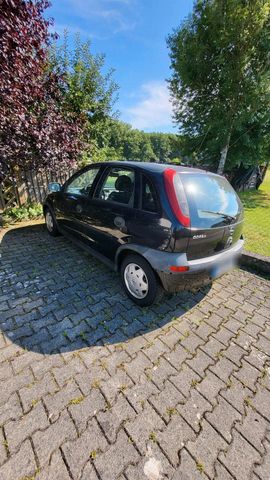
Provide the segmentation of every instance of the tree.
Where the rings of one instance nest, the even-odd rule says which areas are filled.
[[[85,147],[84,156],[89,158],[90,162],[100,157],[98,150],[105,147],[108,139],[110,122],[110,118],[114,116],[113,108],[117,98],[116,93],[119,87],[113,79],[113,69],[104,72],[105,66],[105,56],[102,54],[94,55],[91,51],[91,41],[82,42],[79,33],[75,37],[75,49],[70,49],[68,45],[68,32],[65,31],[62,44],[56,41],[50,50],[50,65],[51,71],[64,77],[66,82],[63,92],[64,98],[64,107],[67,112],[84,119],[84,127],[83,136]]]
[[[49,3],[45,0],[2,0],[0,7],[0,175],[1,179],[6,174],[11,174],[18,169],[45,165],[56,166],[73,164],[81,150],[80,133],[80,120],[63,112],[61,108],[62,91],[64,87],[64,79],[49,71],[47,67],[47,49],[51,39],[48,29],[51,22],[44,19],[43,14]]]
[[[263,151],[269,153],[269,137],[265,126],[269,119],[270,96],[269,83],[269,26],[270,0],[196,0],[193,12],[187,19],[168,39],[171,61],[172,75],[169,81],[173,102],[175,119],[185,137],[185,154],[193,152],[200,162],[211,162],[216,165],[219,156],[217,172],[222,173],[228,157],[230,167],[240,162],[245,162],[246,149],[242,147],[244,138],[247,145],[255,141],[257,146],[253,149],[252,162],[257,161],[256,155]]]

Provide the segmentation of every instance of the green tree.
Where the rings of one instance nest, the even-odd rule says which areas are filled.
[[[64,104],[66,111],[71,112],[77,116],[83,118],[85,123],[84,136],[83,140],[86,146],[86,150],[84,154],[84,158],[88,157],[92,161],[98,157],[97,150],[106,146],[108,141],[110,118],[115,114],[113,110],[117,95],[118,86],[113,79],[113,69],[105,71],[105,56],[101,54],[94,55],[91,51],[91,43],[88,41],[82,42],[78,33],[75,37],[75,49],[70,49],[68,43],[68,32],[65,32],[62,44],[55,43],[50,52],[50,62],[52,70],[61,73],[66,80],[65,97]]]
[[[240,162],[249,163],[258,161],[258,155],[269,156],[269,114],[270,100],[269,77],[269,57],[270,45],[269,34],[270,0],[196,0],[192,14],[184,22],[168,39],[171,61],[172,75],[169,81],[173,100],[175,120],[184,136],[185,153],[192,153],[201,162],[211,162],[216,165],[219,173],[223,172],[228,156],[228,168]]]

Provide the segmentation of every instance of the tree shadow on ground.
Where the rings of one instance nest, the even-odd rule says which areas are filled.
[[[247,209],[252,209],[260,207],[261,208],[269,208],[269,194],[268,196],[265,192],[258,190],[249,190],[251,191],[241,192],[240,191],[239,195],[243,204],[246,210]]]
[[[175,318],[178,318],[203,299],[211,287],[205,287],[196,293],[184,292],[165,297],[160,303],[148,308],[139,308],[128,299],[122,289],[119,276],[93,257],[63,237],[52,238],[47,233],[43,224],[11,229],[3,235],[1,246],[1,263],[0,282],[1,316],[0,327],[7,338],[13,343],[24,349],[45,354],[73,351],[91,346],[117,344],[147,333],[166,325]]]

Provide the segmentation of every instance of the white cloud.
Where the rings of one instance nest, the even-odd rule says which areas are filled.
[[[140,98],[134,106],[123,109],[123,115],[126,121],[131,124],[135,128],[153,130],[162,129],[172,125],[172,106],[170,100],[169,92],[165,82],[157,81],[151,81],[142,85],[140,91]]]

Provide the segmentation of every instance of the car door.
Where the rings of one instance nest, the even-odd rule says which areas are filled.
[[[102,175],[88,204],[85,217],[87,234],[93,241],[93,248],[113,261],[117,250],[120,245],[131,241],[135,233],[135,212],[134,205],[137,200],[136,185],[136,179],[137,175],[134,168],[120,166],[114,166],[106,168]]]
[[[87,236],[88,233],[85,228],[86,222],[85,217],[88,207],[88,203],[90,200],[90,193],[92,188],[97,180],[100,170],[100,166],[91,166],[76,174],[69,179],[64,186],[56,206],[56,216],[60,227],[68,233],[83,241],[88,241]]]
[[[139,203],[136,212],[136,235],[135,242],[149,247],[155,249],[161,249],[166,248],[170,240],[171,232],[171,223],[166,219],[166,215],[162,214],[162,207],[159,198],[158,192],[152,179],[145,173],[141,172],[140,175]]]

